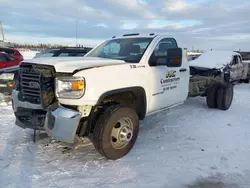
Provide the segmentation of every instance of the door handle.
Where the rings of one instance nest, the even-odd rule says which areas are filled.
[[[183,72],[184,72],[188,70],[185,68],[183,68],[178,71]]]

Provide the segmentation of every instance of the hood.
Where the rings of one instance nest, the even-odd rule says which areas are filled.
[[[212,69],[220,69],[224,67],[229,64],[232,60],[234,55],[239,55],[238,53],[231,51],[207,51],[194,60],[189,62],[189,65],[195,67],[205,68]]]
[[[44,65],[50,65],[55,67],[56,72],[60,72],[71,73],[77,70],[88,68],[98,67],[114,65],[120,64],[124,64],[126,62],[122,60],[117,60],[104,58],[88,57],[47,57],[45,58],[34,58],[30,60],[26,61],[24,61],[22,62],[28,63],[32,63]]]

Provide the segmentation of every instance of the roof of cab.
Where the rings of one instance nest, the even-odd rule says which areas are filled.
[[[153,38],[157,36],[162,35],[170,37],[172,37],[171,35],[164,33],[127,33],[129,34],[124,34],[120,36],[113,36],[112,39],[119,38],[119,39],[122,38]]]

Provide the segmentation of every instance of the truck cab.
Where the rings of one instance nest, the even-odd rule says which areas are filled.
[[[116,79],[117,78],[121,80],[114,88],[117,89],[122,89],[133,86],[134,87],[141,87],[145,92],[147,99],[146,113],[153,113],[163,108],[181,103],[187,98],[188,92],[189,70],[186,58],[182,51],[179,51],[179,56],[183,57],[183,61],[169,62],[167,50],[170,49],[178,48],[177,42],[173,37],[166,35],[151,35],[147,36],[136,34],[131,34],[120,37],[116,37],[106,42],[85,56],[87,57],[96,58],[102,58],[119,59],[127,62],[122,66],[126,67],[125,71],[118,74],[123,75],[121,79],[117,74],[114,79],[112,74],[110,80]],[[120,82],[122,81],[126,82],[123,84]]]

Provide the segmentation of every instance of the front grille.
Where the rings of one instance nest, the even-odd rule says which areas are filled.
[[[20,66],[18,89],[20,90],[20,94],[19,99],[22,101],[26,101],[35,104],[40,104],[45,108],[49,106],[55,99],[55,95],[54,90],[55,89],[54,84],[55,72],[53,68],[54,67],[49,66],[41,65],[26,63],[22,63]]]

